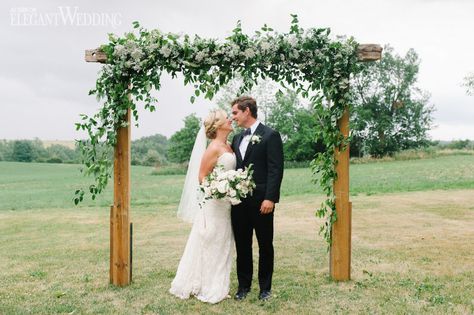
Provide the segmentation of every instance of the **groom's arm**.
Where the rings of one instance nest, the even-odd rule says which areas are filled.
[[[266,189],[265,200],[269,200],[275,203],[279,202],[280,188],[283,175],[284,160],[283,153],[283,147],[281,138],[279,132],[273,131],[268,140],[267,145],[267,174]]]

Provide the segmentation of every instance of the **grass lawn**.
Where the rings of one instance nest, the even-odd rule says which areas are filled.
[[[151,168],[133,167],[132,220],[134,224],[134,264],[132,285],[121,290],[108,285],[108,263],[109,235],[108,214],[111,195],[109,190],[95,202],[87,201],[77,208],[72,205],[72,194],[77,185],[90,183],[80,176],[75,165],[31,164],[0,162],[0,314],[45,314],[58,313],[81,314],[171,314],[175,313],[250,314],[279,313],[283,314],[348,313],[371,314],[473,314],[474,307],[474,156],[448,156],[432,159],[351,165],[351,185],[353,208],[353,231],[352,280],[344,283],[333,282],[328,277],[328,257],[325,244],[317,232],[320,222],[314,216],[315,207],[324,198],[311,181],[310,171],[303,169],[286,170],[282,191],[283,197],[275,215],[275,244],[276,260],[272,300],[262,304],[257,298],[258,290],[255,286],[248,299],[240,303],[228,299],[216,305],[207,305],[194,299],[180,301],[167,293],[191,227],[175,218],[175,212],[184,176],[151,176]],[[232,277],[232,292],[236,290],[237,283],[234,271]]]
[[[383,162],[351,165],[350,171],[351,189],[351,195],[365,194],[369,195],[385,193],[442,189],[474,189],[474,155],[455,155],[431,159]],[[16,210],[52,208],[74,208],[72,200],[75,189],[86,186],[92,183],[91,179],[81,175],[79,171],[79,165],[35,163],[0,162],[0,210]],[[158,208],[169,205],[176,206],[179,200],[184,179],[184,175],[170,175],[152,176],[153,169],[149,167],[132,166],[132,207]],[[284,176],[281,192],[283,197],[306,195],[318,195],[322,193],[318,186],[312,183],[312,175],[310,169],[286,169]],[[111,184],[105,193],[92,202],[88,196],[83,204],[75,209],[87,207],[101,208],[107,212],[112,199]]]

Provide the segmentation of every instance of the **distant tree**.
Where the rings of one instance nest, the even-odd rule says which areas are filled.
[[[47,157],[47,162],[52,163],[59,163],[63,162],[70,163],[78,163],[80,158],[77,151],[63,145],[58,144],[54,144],[49,146],[45,149],[48,159]]]
[[[62,163],[64,162],[61,158],[57,157],[53,157],[48,159],[45,161],[48,163]]]
[[[470,95],[474,95],[474,73],[470,73],[472,74],[467,75],[464,79],[463,85],[466,89],[467,94]]]
[[[188,161],[190,157],[195,140],[197,134],[200,128],[200,120],[194,113],[184,118],[184,127],[171,136],[169,143],[167,154],[167,157],[169,161],[177,163],[183,163]]]
[[[158,163],[166,163],[166,154],[168,143],[168,139],[164,136],[160,134],[156,134],[154,135],[145,137],[132,141],[131,145],[132,165],[141,165],[154,166]]]
[[[312,160],[317,150],[322,148],[315,141],[315,128],[317,128],[314,112],[312,108],[308,108],[302,105],[296,93],[290,90],[286,90],[285,92],[279,93],[272,107],[268,117],[267,124],[271,127],[279,131],[282,137],[283,143],[283,148],[286,161],[307,161]]]
[[[25,140],[17,140],[13,142],[13,146],[12,159],[13,161],[24,162],[32,162],[37,156],[35,149],[31,141]]]
[[[317,126],[314,116],[314,112],[312,108],[307,108],[301,104],[299,97],[295,92],[288,89],[283,89],[283,93],[279,88],[281,88],[277,83],[271,80],[259,80],[252,90],[244,94],[252,96],[257,100],[258,110],[258,120],[279,131],[282,136],[283,142],[283,147],[286,161],[307,161],[312,159],[317,150],[322,150],[322,146],[315,143],[314,134],[314,130]],[[218,107],[230,113],[230,103],[239,93],[239,89],[241,82],[238,78],[233,80],[219,92],[216,103]],[[235,132],[240,132],[239,128],[236,128]]]
[[[13,145],[11,141],[4,140],[0,140],[0,156],[1,160],[6,161],[12,161]]]
[[[32,140],[25,140],[30,142],[33,147],[35,157],[33,161],[34,162],[46,162],[50,157],[47,151],[44,146],[43,142],[38,138],[36,138]]]
[[[142,165],[149,166],[158,166],[164,164],[165,160],[163,155],[159,154],[158,151],[151,149],[150,149],[143,158],[143,160]]]
[[[375,156],[380,156],[390,154],[400,150],[424,146],[429,143],[427,131],[430,129],[432,121],[433,106],[429,105],[429,95],[416,87],[417,78],[420,60],[416,52],[411,48],[404,57],[397,55],[390,46],[385,46],[383,57],[380,62],[363,64],[363,71],[355,77],[353,82],[354,100],[351,116],[351,128],[352,132],[351,151],[353,155],[360,155],[369,154]]]
[[[472,142],[468,139],[464,139],[466,140],[455,140],[450,142],[447,146],[447,148],[452,149],[472,149],[473,147],[473,142]]]

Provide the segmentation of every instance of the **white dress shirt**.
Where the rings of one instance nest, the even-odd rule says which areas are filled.
[[[260,123],[260,121],[256,120],[252,126],[250,128],[250,135],[248,135],[244,136],[240,144],[239,148],[242,158],[243,159],[244,159],[247,148],[249,144],[251,138],[257,128]]]

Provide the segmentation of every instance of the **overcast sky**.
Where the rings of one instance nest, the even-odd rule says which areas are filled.
[[[234,27],[237,20],[241,20],[245,32],[251,33],[266,23],[282,32],[288,31],[291,13],[297,13],[302,27],[330,27],[335,35],[353,35],[359,43],[391,44],[397,53],[404,54],[412,47],[420,54],[421,62],[418,86],[432,94],[431,103],[435,105],[435,127],[430,133],[433,139],[447,140],[465,138],[474,139],[474,97],[466,95],[464,88],[460,86],[463,77],[474,70],[474,0],[424,0],[324,1],[318,0],[216,1],[109,1],[1,1],[0,5],[0,50],[0,88],[1,94],[0,139],[20,139],[37,137],[47,140],[69,140],[82,137],[74,128],[80,113],[92,114],[100,107],[94,97],[88,96],[88,90],[94,87],[100,64],[84,62],[84,50],[97,47],[107,41],[107,33],[121,34],[132,29],[131,22],[137,20],[148,29],[158,28],[165,32],[180,32],[218,38],[225,38]],[[132,130],[133,138],[159,133],[169,136],[183,126],[182,118],[194,111],[201,117],[214,105],[209,101],[199,100],[194,104],[189,104],[190,89],[183,86],[182,80],[173,80],[166,78],[158,95],[159,103],[157,112],[151,114],[141,110],[140,127]],[[79,16],[89,17],[95,14],[107,15],[110,19],[99,25],[80,25]],[[32,11],[37,16],[50,17],[76,13],[73,19],[65,20],[30,21],[27,17]]]

